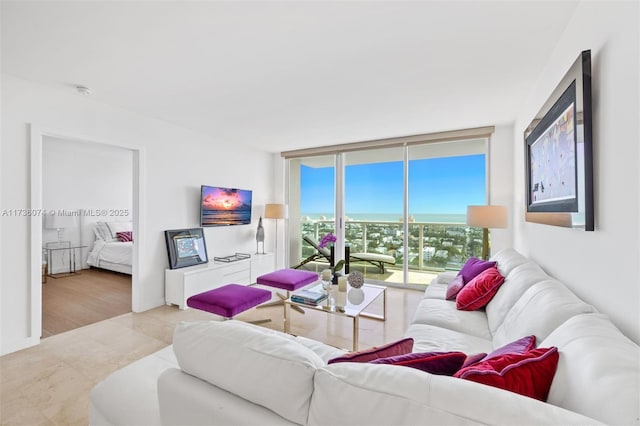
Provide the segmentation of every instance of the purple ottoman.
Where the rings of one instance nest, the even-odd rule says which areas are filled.
[[[187,306],[222,316],[229,319],[238,314],[243,312],[271,299],[271,292],[267,290],[236,284],[229,284],[224,286],[205,292],[194,295],[187,299]]]
[[[273,287],[286,290],[287,292],[286,296],[279,293],[276,293],[281,300],[274,302],[261,305],[260,308],[265,307],[284,304],[284,300],[288,299],[290,291],[293,291],[311,283],[318,281],[319,277],[317,273],[309,271],[293,269],[283,269],[259,276],[256,281],[257,284]],[[305,313],[303,309],[297,306],[292,306],[292,309],[296,310],[301,313]]]
[[[264,285],[279,288],[289,291],[293,291],[308,284],[312,283],[318,280],[319,278],[318,274],[314,272],[294,269],[282,269],[258,277],[256,283]]]

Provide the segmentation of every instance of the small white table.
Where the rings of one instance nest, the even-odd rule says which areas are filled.
[[[83,249],[87,247],[86,245],[72,245],[66,242],[60,243],[47,243],[44,249],[47,253],[47,276],[54,278],[59,278],[66,277],[78,274],[77,269],[77,264],[76,260],[77,256],[76,250]],[[69,256],[69,272],[53,273],[53,269],[52,265],[53,261],[53,253],[59,251],[66,251]]]
[[[386,287],[368,284],[364,284],[360,289],[349,288],[346,293],[339,293],[336,285],[332,286],[328,298],[317,305],[311,305],[295,302],[289,298],[285,300],[284,311],[284,331],[289,334],[291,321],[290,310],[290,306],[298,306],[317,310],[336,315],[352,318],[353,322],[353,351],[356,351],[358,347],[359,331],[359,317],[365,317],[384,321],[386,318]],[[382,295],[383,307],[383,311],[382,315],[377,315],[363,312]],[[307,289],[313,291],[323,292],[322,284],[315,284]],[[357,297],[359,292],[363,293]]]

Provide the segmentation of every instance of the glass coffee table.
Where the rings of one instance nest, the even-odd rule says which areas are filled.
[[[311,305],[292,301],[290,297],[284,301],[284,331],[289,334],[290,330],[291,320],[290,310],[291,306],[296,306],[325,312],[329,314],[352,318],[353,322],[353,351],[356,351],[358,347],[359,329],[359,317],[365,317],[384,321],[386,318],[386,287],[369,284],[364,284],[360,289],[350,288],[345,292],[339,292],[337,286],[333,285],[329,293],[329,297],[317,305]],[[364,312],[370,305],[382,296],[383,309],[382,307],[382,315],[378,315]],[[315,284],[305,289],[313,291],[323,292],[322,284]]]

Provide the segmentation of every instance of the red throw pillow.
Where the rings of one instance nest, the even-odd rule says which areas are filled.
[[[523,354],[505,354],[461,369],[453,375],[456,377],[503,389],[543,401],[546,401],[558,363],[559,355],[556,347],[535,349]]]
[[[410,367],[424,371],[433,374],[451,376],[461,368],[467,357],[463,352],[430,352],[428,353],[413,353],[377,359],[369,362],[372,364],[385,364]]]
[[[462,310],[471,311],[479,309],[485,306],[493,297],[505,280],[496,267],[486,269],[464,286],[456,296],[456,306],[458,310]]]
[[[343,362],[359,362],[363,363],[375,360],[381,358],[407,354],[412,351],[414,342],[413,338],[407,338],[394,342],[379,347],[375,347],[361,351],[348,353],[342,356],[328,360],[328,364]]]

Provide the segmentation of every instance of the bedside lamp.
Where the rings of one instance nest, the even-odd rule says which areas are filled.
[[[64,228],[71,228],[76,226],[76,216],[72,214],[64,214],[60,215],[56,214],[46,214],[44,222],[44,227],[47,229],[57,229],[58,242],[62,242],[64,237]]]
[[[506,228],[508,223],[507,213],[507,209],[505,206],[493,205],[488,205],[484,206],[467,206],[467,218],[466,223],[471,226],[483,228],[483,236],[482,257],[485,261],[489,256],[489,228],[497,229],[498,228]]]

